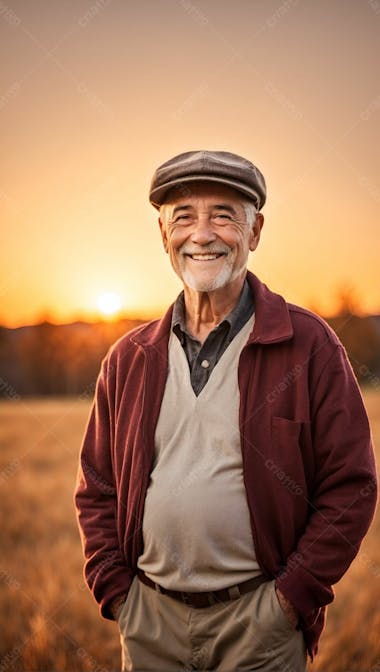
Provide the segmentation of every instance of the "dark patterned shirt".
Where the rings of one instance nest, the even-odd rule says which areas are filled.
[[[215,366],[233,339],[254,313],[254,299],[250,288],[246,279],[238,302],[231,312],[223,319],[221,323],[210,332],[203,344],[191,335],[186,328],[184,292],[182,291],[175,301],[172,318],[172,331],[178,338],[186,354],[190,369],[190,377],[192,387],[197,397],[206,384]]]

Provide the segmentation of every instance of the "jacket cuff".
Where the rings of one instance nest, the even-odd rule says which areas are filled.
[[[112,590],[109,590],[105,596],[101,597],[95,594],[94,595],[99,604],[101,614],[105,619],[110,620],[115,620],[115,616],[112,607],[115,601],[118,599],[125,601],[132,583],[133,576],[126,575],[123,580],[123,584],[121,585],[114,586]]]
[[[288,601],[292,604],[299,614],[301,620],[301,624],[309,628],[316,622],[322,607],[332,602],[334,598],[334,593],[331,586],[324,586],[312,576],[312,575],[300,565],[284,572],[276,578],[275,585],[283,594]]]

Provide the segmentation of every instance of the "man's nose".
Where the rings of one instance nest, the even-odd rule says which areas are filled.
[[[192,242],[202,245],[208,244],[216,239],[216,235],[214,229],[210,220],[209,216],[199,216],[195,222],[193,231],[191,237]]]

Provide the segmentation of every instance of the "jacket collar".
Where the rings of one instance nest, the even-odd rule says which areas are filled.
[[[254,296],[255,306],[255,322],[253,330],[248,340],[247,344],[256,343],[267,344],[289,340],[293,335],[293,329],[287,304],[283,297],[273,292],[252,273],[247,270],[247,279]],[[173,305],[171,305],[163,318],[144,325],[133,334],[132,339],[137,344],[147,347],[155,347],[164,339],[168,340],[171,327]]]
[[[278,294],[273,292],[252,273],[247,271],[247,279],[253,293],[255,304],[255,323],[254,328],[247,343],[252,343],[256,342],[264,344],[279,342],[291,339],[293,336],[293,328],[289,313],[288,306],[283,297]]]

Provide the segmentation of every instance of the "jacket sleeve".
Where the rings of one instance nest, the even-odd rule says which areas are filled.
[[[77,483],[75,493],[75,502],[85,559],[85,579],[96,600],[100,605],[101,614],[106,618],[113,619],[110,609],[111,602],[117,597],[126,596],[132,580],[132,573],[128,568],[120,549],[116,521],[116,493],[112,465],[111,453],[113,436],[111,371],[107,359],[103,362],[97,383],[95,397],[81,449]]]
[[[276,579],[276,585],[298,611],[304,624],[308,627],[314,623],[322,607],[332,601],[334,596],[332,585],[339,581],[355,557],[374,514],[377,488],[375,462],[368,420],[359,388],[343,347],[338,345],[325,366],[311,393],[311,424],[313,448],[316,465],[316,475],[313,492],[308,503],[310,512],[308,523],[295,550],[288,559],[285,571]]]

